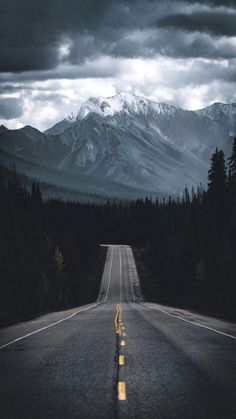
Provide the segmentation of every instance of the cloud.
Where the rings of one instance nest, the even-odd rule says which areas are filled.
[[[230,13],[217,13],[210,11],[212,12],[202,12],[190,14],[176,14],[164,17],[158,21],[158,27],[169,27],[191,31],[206,32],[215,35],[236,36],[236,13],[228,14]]]
[[[193,35],[193,32],[206,32],[212,35],[219,35],[232,36],[236,34],[235,24],[236,10],[232,6],[231,2],[207,1],[189,2],[191,1],[151,0],[144,1],[138,0],[72,0],[33,0],[9,0],[5,2],[1,1],[0,27],[1,51],[0,72],[28,72],[54,69],[64,63],[69,63],[73,65],[82,64],[87,60],[106,55],[129,58],[150,57],[154,55],[210,57],[232,57],[236,53],[234,48],[226,45],[227,41],[218,44],[217,48],[213,47],[214,38],[206,37],[199,33]],[[191,35],[186,35],[187,30]]]
[[[101,66],[105,69],[111,69],[110,76],[104,77],[97,76],[66,79],[62,78],[39,80],[27,80],[25,75],[23,79],[21,74],[13,74],[12,79],[1,83],[0,103],[8,97],[18,97],[22,104],[23,112],[18,118],[5,121],[2,115],[0,123],[12,128],[30,124],[44,131],[58,121],[64,118],[67,114],[76,109],[81,100],[93,96],[111,96],[119,92],[127,91],[158,101],[170,103],[189,109],[194,109],[204,107],[215,101],[231,102],[236,100],[236,77],[235,73],[236,59],[228,60],[191,59],[187,58],[178,59],[170,57],[163,57],[147,59],[139,58],[135,59],[125,58],[117,60],[107,57],[88,63],[91,69]],[[114,76],[112,70],[115,65]]]
[[[6,99],[2,99],[0,103],[0,118],[4,120],[7,120],[14,119],[14,118],[22,116],[23,112],[22,103],[21,99],[13,98],[4,98]]]
[[[33,0],[9,0],[6,2],[1,0],[0,30],[1,48],[1,58],[0,71],[24,71],[40,69],[48,69],[56,66],[60,59],[59,49],[65,35],[70,34],[77,33],[87,29],[94,30],[99,27],[100,20],[105,11],[109,6],[111,0],[101,0],[97,1],[93,0]]]
[[[236,12],[235,0],[145,0],[10,0],[6,1],[0,0],[1,9],[0,22],[0,101],[3,111],[0,116],[2,123],[6,122],[8,127],[18,127],[28,123],[44,130],[75,108],[78,101],[94,95],[108,96],[124,90],[145,96],[158,101],[164,101],[191,109],[207,105],[215,100],[230,101],[235,100],[236,36],[235,22]]]

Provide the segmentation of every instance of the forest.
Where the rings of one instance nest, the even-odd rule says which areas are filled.
[[[26,190],[21,178],[13,168],[8,169],[0,167],[0,295],[0,323],[24,315],[42,311],[74,306],[95,300],[97,296],[106,254],[105,249],[99,246],[100,243],[121,243],[130,244],[133,248],[144,296],[147,300],[196,310],[229,318],[236,319],[235,295],[236,291],[236,139],[234,139],[231,157],[226,161],[223,151],[217,149],[212,156],[208,176],[208,184],[206,189],[200,187],[191,191],[184,189],[183,197],[165,199],[153,201],[147,198],[134,201],[108,201],[104,204],[94,203],[62,202],[54,199],[43,201],[39,185],[33,181],[30,191]]]
[[[0,324],[15,319],[21,318],[26,315],[75,306],[93,301],[97,298],[106,254],[106,249],[99,246],[95,233],[90,225],[89,215],[86,206],[54,200],[43,201],[38,182],[33,182],[29,192],[23,183],[24,177],[16,173],[15,168],[7,169],[0,166],[0,306]]]

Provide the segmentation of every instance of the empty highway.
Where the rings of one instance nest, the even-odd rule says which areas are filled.
[[[228,322],[182,310],[167,307],[143,301],[140,293],[136,270],[131,249],[127,246],[109,245],[98,301],[93,304],[64,311],[42,315],[32,320],[11,325],[0,330],[0,419],[101,419],[105,418],[202,419],[236,419],[236,325]]]

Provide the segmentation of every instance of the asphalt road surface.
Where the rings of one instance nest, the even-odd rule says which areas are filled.
[[[135,265],[131,249],[127,246],[109,246],[99,299],[96,303],[70,310],[43,315],[33,320],[13,325],[0,330],[0,419],[100,419],[104,418],[207,419],[236,419],[236,326],[231,323],[186,311],[143,302],[140,293]]]

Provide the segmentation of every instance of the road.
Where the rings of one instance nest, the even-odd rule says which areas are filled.
[[[127,246],[109,246],[101,285],[100,296],[96,303],[70,310],[40,316],[33,320],[13,325],[0,330],[0,419],[91,419],[114,418],[197,419],[236,419],[236,325],[224,321],[186,311],[144,302],[141,297],[137,279],[137,275],[131,249]]]

